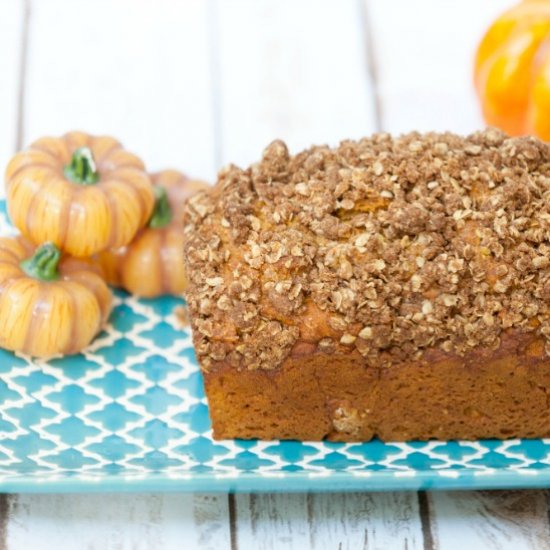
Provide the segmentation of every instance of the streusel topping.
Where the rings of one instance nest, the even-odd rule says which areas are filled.
[[[508,329],[536,330],[549,341],[550,257],[550,147],[534,138],[511,138],[491,128],[464,138],[450,133],[410,134],[395,138],[383,133],[357,141],[343,141],[338,148],[314,147],[292,157],[282,141],[274,141],[265,150],[261,161],[245,170],[232,165],[222,171],[214,191],[197,195],[188,202],[186,217],[186,262],[190,283],[187,298],[192,316],[196,348],[203,368],[213,368],[219,363],[248,368],[276,368],[291,353],[320,350],[328,353],[356,349],[371,364],[380,365],[415,357],[431,346],[461,354],[479,346],[498,348],[502,332]]]

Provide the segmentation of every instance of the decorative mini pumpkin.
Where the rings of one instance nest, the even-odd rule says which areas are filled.
[[[154,210],[146,228],[140,231],[134,241],[126,247],[102,253],[99,258],[109,283],[123,288],[133,294],[145,297],[154,297],[166,294],[179,295],[185,290],[186,282],[183,254],[183,236],[182,223],[184,202],[193,194],[209,187],[206,183],[190,179],[175,170],[167,170],[152,175],[156,198]]]
[[[23,234],[35,243],[52,242],[62,250],[76,257],[86,257],[111,247],[119,247],[128,244],[150,217],[154,203],[154,196],[151,182],[140,159],[123,149],[119,142],[109,137],[95,137],[79,132],[71,132],[60,138],[43,138],[36,141],[26,150],[16,154],[6,169],[6,195],[9,213],[13,223]]]
[[[0,347],[38,357],[47,357],[59,354],[74,354],[86,347],[105,324],[112,308],[112,294],[102,278],[100,268],[91,261],[67,257],[62,258],[59,249],[52,243],[43,244],[37,248],[24,237],[0,237]]]
[[[476,89],[481,101],[484,118],[489,125],[497,126],[511,135],[534,134],[545,140],[550,140],[550,2],[546,0],[526,0],[507,11],[496,20],[486,33],[477,51],[474,77]]]

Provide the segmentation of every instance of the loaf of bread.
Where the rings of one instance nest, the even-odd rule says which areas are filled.
[[[222,171],[213,190],[190,199],[186,214],[186,263],[190,282],[187,295],[196,352],[203,372],[214,432],[216,438],[239,438],[365,441],[377,436],[383,440],[550,437],[550,147],[534,138],[510,138],[492,128],[464,138],[450,133],[410,134],[396,138],[383,133],[357,141],[343,141],[337,148],[315,147],[291,157],[284,143],[276,140],[267,147],[260,162],[244,170],[231,165]]]

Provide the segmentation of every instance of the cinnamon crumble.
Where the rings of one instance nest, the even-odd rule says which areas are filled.
[[[265,150],[261,161],[245,170],[232,165],[221,171],[217,186],[190,199],[186,208],[186,262],[190,281],[187,298],[192,317],[196,350],[204,369],[211,369],[222,363],[241,368],[276,369],[299,342],[309,342],[325,353],[355,349],[371,364],[382,365],[420,356],[423,350],[434,347],[460,354],[480,346],[497,349],[504,330],[538,331],[550,343],[550,320],[547,309],[550,297],[550,152],[547,145],[533,138],[511,138],[491,128],[463,138],[450,133],[410,134],[395,138],[383,133],[357,141],[344,141],[335,149],[319,145],[291,157],[283,141],[274,141]]]

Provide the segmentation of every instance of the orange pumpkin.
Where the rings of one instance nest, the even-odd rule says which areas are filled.
[[[120,143],[109,137],[95,137],[79,132],[71,132],[60,138],[43,138],[36,141],[26,150],[16,154],[6,169],[6,195],[8,210],[13,223],[23,234],[35,243],[51,242],[74,257],[86,257],[111,247],[119,247],[128,244],[149,219],[154,205],[154,196],[151,182],[140,159],[122,148]]]
[[[112,285],[123,288],[133,294],[144,297],[154,297],[167,294],[181,295],[186,285],[183,254],[184,239],[182,225],[184,202],[193,194],[209,187],[206,183],[190,179],[175,170],[167,170],[152,175],[156,198],[154,210],[147,226],[139,232],[134,241],[126,247],[102,253],[99,258],[108,282]]]
[[[490,125],[497,126],[511,135],[533,134],[550,141],[550,0],[526,0],[513,7],[498,18],[489,29],[480,44],[476,55],[474,79],[476,90],[480,99],[485,120]]]
[[[60,354],[73,354],[86,347],[106,323],[112,307],[112,294],[102,278],[100,268],[91,261],[62,256],[58,248],[53,243],[47,243],[37,248],[22,236],[0,238],[0,347],[38,357],[48,357]]]

